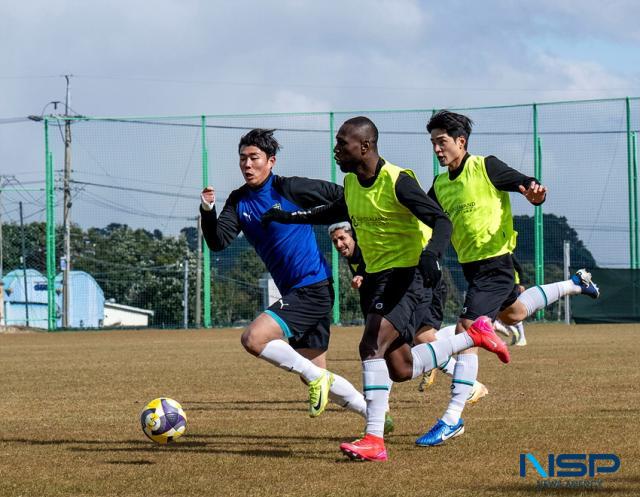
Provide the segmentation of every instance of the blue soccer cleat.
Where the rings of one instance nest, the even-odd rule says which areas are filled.
[[[462,435],[464,432],[464,422],[461,418],[458,423],[452,426],[445,423],[440,419],[438,419],[435,425],[426,433],[417,439],[415,443],[419,446],[435,446],[440,445],[449,439]]]
[[[570,278],[576,285],[581,287],[581,293],[586,295],[594,299],[598,298],[600,294],[599,288],[597,286],[592,280],[592,275],[585,269],[580,269]]]

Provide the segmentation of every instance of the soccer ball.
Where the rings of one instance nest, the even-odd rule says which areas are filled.
[[[140,419],[143,432],[148,438],[157,443],[162,444],[166,444],[183,435],[186,429],[187,417],[181,406],[177,401],[165,397],[161,397],[153,400],[147,404],[140,415]]]

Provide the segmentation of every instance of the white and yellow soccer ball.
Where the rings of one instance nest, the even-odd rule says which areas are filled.
[[[147,404],[140,415],[140,419],[143,432],[151,440],[159,444],[166,444],[171,442],[183,435],[186,429],[187,419],[186,415],[180,403],[170,398],[162,397],[153,400]]]

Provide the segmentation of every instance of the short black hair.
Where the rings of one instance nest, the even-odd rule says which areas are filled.
[[[461,136],[465,137],[467,144],[472,130],[473,121],[466,116],[446,110],[442,110],[434,114],[429,121],[427,125],[427,130],[430,134],[433,129],[444,129],[448,135],[455,139]]]
[[[373,144],[377,145],[379,134],[379,132],[375,124],[368,118],[364,116],[360,116],[349,119],[343,123],[343,126],[348,126],[357,129],[361,137],[364,138],[369,139]]]
[[[281,147],[277,141],[273,136],[275,129],[264,129],[258,128],[252,130],[240,138],[238,149],[239,154],[244,146],[255,146],[264,152],[268,158],[275,156]]]

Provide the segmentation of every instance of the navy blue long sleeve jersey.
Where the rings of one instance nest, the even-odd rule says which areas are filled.
[[[272,223],[265,229],[261,224],[262,215],[271,208],[279,205],[283,210],[292,211],[306,209],[331,202],[343,195],[343,188],[333,183],[305,178],[271,175],[258,189],[244,185],[230,194],[219,216],[216,215],[216,210],[206,211],[201,208],[201,222],[203,235],[210,249],[214,251],[223,250],[242,231],[266,266],[282,295],[286,294],[292,289],[306,286],[326,280],[331,277],[331,271],[317,244],[311,225],[291,225]]]

